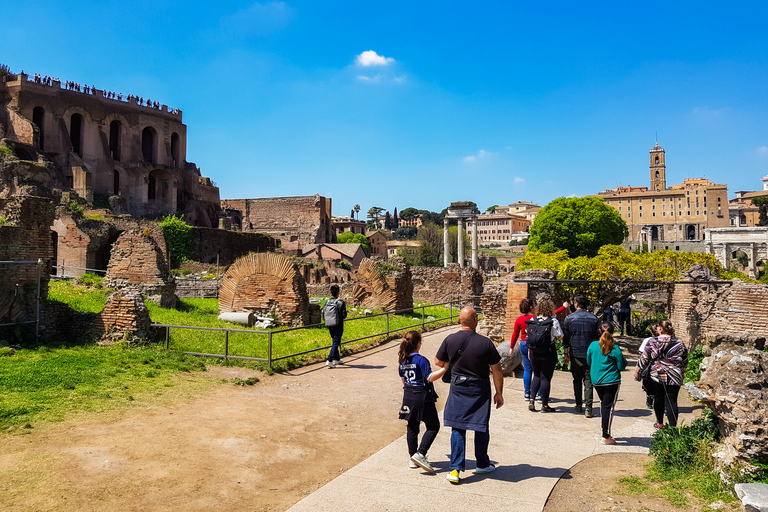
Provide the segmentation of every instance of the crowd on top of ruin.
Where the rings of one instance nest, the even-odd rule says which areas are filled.
[[[73,81],[66,81],[64,84],[66,90],[88,94],[96,95],[100,93],[105,99],[113,99],[119,101],[123,101],[123,94],[110,91],[98,91],[94,85],[82,85]],[[160,102],[154,101],[147,98],[145,102],[144,98],[136,95],[129,94],[125,97],[128,102],[135,100],[138,105],[160,110],[162,106]],[[61,83],[60,78],[55,78],[45,75],[45,76],[35,73],[31,80],[35,83],[50,86],[55,82]],[[167,111],[172,114],[179,114],[179,109],[175,108]],[[25,75],[23,70],[20,75]]]

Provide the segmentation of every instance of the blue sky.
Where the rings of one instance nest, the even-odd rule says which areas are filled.
[[[544,204],[559,196],[592,194],[619,185],[648,185],[648,151],[657,139],[666,150],[668,186],[689,177],[704,177],[729,186],[729,198],[738,190],[757,190],[768,171],[768,44],[767,3],[678,2],[625,6],[612,2],[336,2],[217,2],[29,1],[4,10],[4,34],[0,41],[0,61],[15,70],[49,75],[127,94],[131,93],[182,109],[188,129],[187,157],[219,185],[222,199],[319,194],[332,198],[335,215],[347,215],[354,204],[401,210],[409,206],[437,211],[458,200],[474,200],[480,208],[522,200]]]

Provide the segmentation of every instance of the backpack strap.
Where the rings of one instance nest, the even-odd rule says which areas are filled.
[[[470,339],[477,333],[473,332],[472,333],[472,334],[466,337],[461,347],[454,355],[455,359],[451,360],[449,360],[449,362],[453,367],[458,360],[459,360],[467,346]]]

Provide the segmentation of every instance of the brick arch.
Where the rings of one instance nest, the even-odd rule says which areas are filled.
[[[309,322],[309,299],[306,289],[306,285],[296,263],[284,256],[273,253],[252,253],[237,260],[228,270],[223,279],[219,297],[219,312],[239,312],[250,311],[264,315],[272,315],[283,324],[302,325]]]

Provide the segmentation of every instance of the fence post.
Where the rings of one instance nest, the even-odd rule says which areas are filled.
[[[272,366],[272,333],[273,332],[269,331],[268,336],[268,366],[271,370]]]
[[[166,326],[165,346],[166,350],[169,350],[169,340],[170,326]]]
[[[386,320],[387,332],[387,336],[389,336],[390,332],[390,318],[388,310],[386,313]]]
[[[36,341],[39,341],[40,319],[41,299],[41,270],[43,263],[42,259],[40,257],[37,262],[37,290],[36,313]]]
[[[422,312],[421,314],[422,318],[422,331],[424,330],[425,326],[425,306],[423,305],[421,306]]]
[[[229,330],[226,330],[225,333],[225,353],[224,355],[226,360],[228,361],[228,357],[229,337]]]

